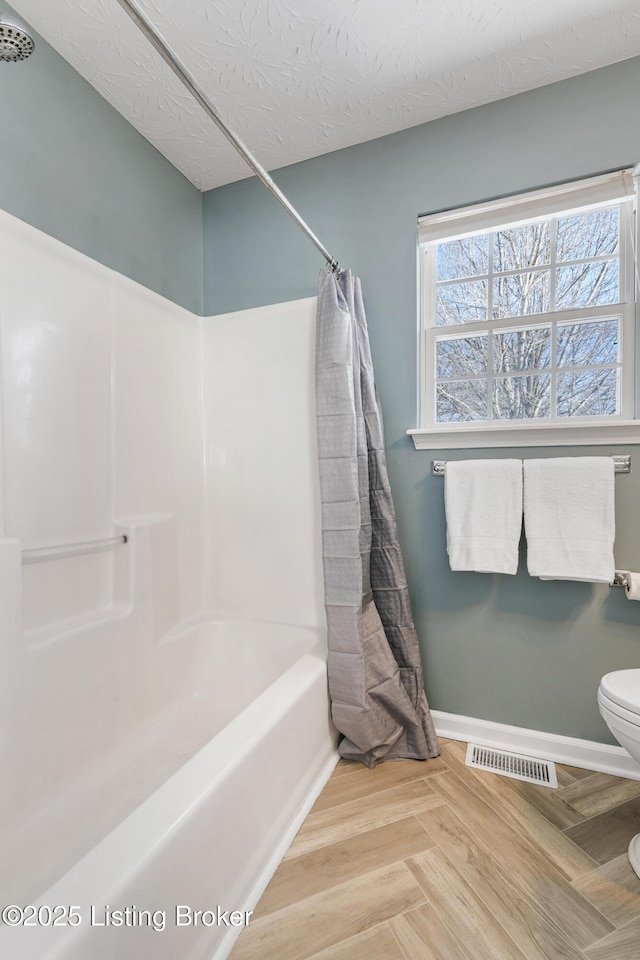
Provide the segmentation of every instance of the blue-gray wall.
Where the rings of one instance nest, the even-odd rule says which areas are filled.
[[[464,451],[415,451],[404,431],[416,425],[416,216],[631,165],[640,160],[640,125],[637,121],[640,74],[639,58],[280,170],[274,177],[332,254],[362,277],[376,373],[384,410],[389,464],[414,612],[424,656],[427,692],[433,708],[587,739],[612,740],[596,708],[596,688],[603,672],[640,665],[640,604],[627,602],[622,591],[578,583],[543,582],[527,577],[524,555],[517,577],[451,573],[446,558],[442,479],[429,475],[432,457],[465,457]],[[314,295],[321,258],[258,181],[248,180],[207,192],[204,197],[204,310],[206,315]],[[640,569],[640,448],[628,448],[634,456],[634,474],[617,478],[618,534],[616,552],[618,566]],[[540,456],[620,453],[624,448],[473,451],[472,456]]]
[[[202,308],[202,203],[201,194],[60,56],[35,33],[36,50],[26,63],[0,63],[0,208],[199,314]],[[8,5],[0,2],[0,11],[16,16]]]

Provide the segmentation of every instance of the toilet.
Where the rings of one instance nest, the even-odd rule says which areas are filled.
[[[610,673],[602,678],[598,691],[598,702],[600,713],[614,736],[633,758],[640,763],[640,669],[627,669]],[[628,851],[630,863],[636,874],[640,877],[640,833],[631,840]]]

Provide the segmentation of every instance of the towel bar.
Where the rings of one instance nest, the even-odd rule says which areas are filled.
[[[616,570],[614,579],[610,586],[621,587],[628,587],[628,582],[627,577],[625,572]]]
[[[617,474],[627,474],[631,472],[631,455],[621,455],[612,457],[614,464],[614,472]],[[434,460],[432,463],[432,474],[440,476],[444,475],[446,467],[447,461],[439,460]]]

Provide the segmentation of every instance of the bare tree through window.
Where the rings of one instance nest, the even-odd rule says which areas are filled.
[[[435,248],[436,307],[435,311],[436,421],[513,420],[613,415],[619,412],[620,321],[616,313],[605,308],[620,301],[620,211],[618,205],[581,213],[531,222],[439,243]],[[602,316],[564,322],[561,311],[603,306]],[[514,319],[514,328],[489,322]],[[473,332],[464,333],[463,326],[474,324]],[[487,332],[477,329],[487,322]]]

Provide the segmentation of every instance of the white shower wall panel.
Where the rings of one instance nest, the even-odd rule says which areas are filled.
[[[115,291],[115,515],[121,519],[146,515],[173,514],[179,521],[174,527],[175,541],[167,562],[156,574],[166,579],[160,595],[175,598],[175,611],[168,610],[163,629],[170,629],[186,612],[200,610],[203,605],[203,505],[204,501],[203,424],[201,377],[202,342],[201,319],[127,279],[119,276]]]
[[[22,550],[112,537],[118,523],[150,518],[163,519],[163,555],[154,559],[153,570],[162,607],[157,626],[164,631],[201,610],[203,590],[203,478],[201,374],[202,346],[201,319],[15,218],[0,211],[0,339],[2,355],[1,411],[2,419],[0,514],[4,536],[17,539]],[[115,603],[114,552],[23,565],[21,617],[28,642],[43,643],[68,627],[109,611]]]
[[[208,318],[204,322],[204,380],[207,494],[206,517],[209,607],[240,615],[324,628],[320,506],[316,442],[314,372],[316,299],[311,298]]]
[[[87,801],[101,803],[104,776],[126,762],[128,745],[167,712],[197,666],[168,633],[202,614],[203,579],[202,320],[5,213],[0,213],[1,470],[0,529],[0,770],[7,789],[0,792],[0,879],[12,889],[24,861],[24,882],[37,875],[26,851],[47,871],[77,852],[70,838],[75,817]],[[24,565],[22,551],[108,537],[126,532],[130,542],[112,551]]]
[[[113,522],[113,493],[111,447],[111,386],[112,284],[110,271],[10,216],[0,217],[0,318],[2,342],[2,383],[5,534],[19,538],[24,549],[109,536]],[[105,606],[112,595],[111,563],[103,557],[95,557],[84,565],[73,561],[49,565],[45,578],[38,568],[26,568],[23,583],[25,629]]]

